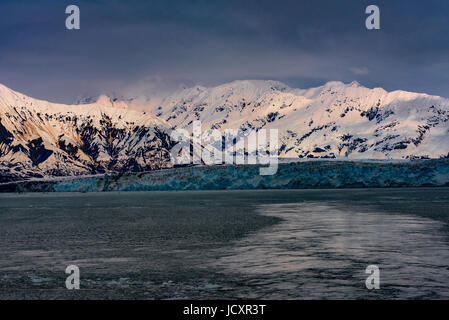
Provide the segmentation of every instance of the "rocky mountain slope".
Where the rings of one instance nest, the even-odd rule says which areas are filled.
[[[21,94],[0,85],[0,162],[1,176],[3,181],[33,177],[62,176],[100,173],[105,172],[145,171],[157,168],[171,166],[168,151],[173,143],[169,137],[169,130],[164,122],[149,113],[127,110],[125,103],[111,101],[103,96],[97,102],[83,105],[62,105],[34,99]]]
[[[265,129],[279,129],[279,156],[288,158],[412,159],[417,158],[444,158],[449,156],[449,99],[425,94],[400,91],[388,92],[380,88],[368,89],[357,83],[330,82],[320,87],[308,89],[294,89],[275,81],[250,81],[234,81],[234,82],[210,88],[200,86],[179,90],[158,100],[157,104],[147,105],[145,111],[136,111],[131,98],[125,102],[103,96],[82,101],[87,104],[71,105],[56,104],[31,98],[0,85],[0,182],[38,177],[81,175],[109,172],[137,172],[173,166],[168,152],[175,143],[170,138],[171,128],[183,128],[191,131],[193,121],[201,120],[203,130],[216,129],[224,134],[226,129],[256,130]]]
[[[449,152],[449,99],[424,94],[401,91],[388,92],[380,88],[368,89],[355,82],[345,84],[341,82],[330,82],[320,87],[303,90],[290,88],[282,83],[271,81],[237,81],[208,89],[200,86],[178,91],[164,99],[153,109],[153,113],[177,128],[191,129],[192,121],[201,120],[203,129],[217,129],[223,132],[227,129],[258,130],[264,128],[273,128],[279,130],[280,157],[299,158],[336,158],[343,157],[364,159],[369,158],[381,159],[434,158],[447,157]]]

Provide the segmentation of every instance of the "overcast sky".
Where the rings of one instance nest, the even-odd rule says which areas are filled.
[[[420,1],[416,0],[296,0],[292,1],[276,0],[133,1],[76,1],[54,0],[42,1],[0,0],[0,82],[16,90],[35,97],[60,102],[71,102],[80,95],[106,93],[128,94],[149,93],[182,85],[215,85],[238,79],[274,79],[299,88],[316,86],[332,80],[350,81],[355,80],[368,87],[380,86],[388,90],[402,89],[439,95],[449,97],[449,1],[437,0]],[[365,8],[372,3],[378,5],[381,12],[381,30],[367,30],[365,26]],[[81,30],[67,30],[65,26],[65,7],[70,4],[78,5],[81,12]]]

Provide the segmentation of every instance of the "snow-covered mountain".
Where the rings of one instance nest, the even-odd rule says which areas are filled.
[[[162,100],[160,104],[153,109],[153,113],[177,128],[191,129],[192,121],[201,120],[203,130],[208,129],[252,129],[271,128],[279,130],[280,157],[301,158],[337,158],[341,157],[358,158],[396,159],[422,157],[438,158],[449,156],[449,99],[425,94],[400,91],[388,92],[380,88],[368,89],[355,82],[345,84],[341,82],[330,82],[320,87],[303,90],[290,88],[282,83],[274,81],[235,81],[217,87],[209,88],[198,86],[178,91]]]
[[[56,104],[31,98],[0,85],[0,175],[3,181],[33,177],[91,174],[107,172],[142,171],[171,166],[168,150],[174,145],[169,136],[170,132],[165,122],[148,113],[128,110],[125,103],[112,100],[102,95],[96,102],[83,105],[70,105]]]
[[[169,95],[158,99],[158,103],[147,107],[146,111],[137,111],[132,99],[122,101],[104,96],[82,101],[89,104],[70,105],[56,104],[31,98],[0,85],[0,176],[2,181],[38,176],[75,175],[108,172],[141,171],[172,166],[168,152],[175,143],[170,138],[171,127],[191,130],[193,121],[201,120],[203,130],[218,129],[224,134],[224,129],[279,129],[279,156],[291,158],[309,158],[396,159],[449,157],[449,99],[425,94],[400,91],[388,92],[380,88],[368,89],[357,83],[330,82],[320,87],[308,89],[293,89],[277,81],[234,81],[234,82],[210,88],[199,86],[179,90]]]

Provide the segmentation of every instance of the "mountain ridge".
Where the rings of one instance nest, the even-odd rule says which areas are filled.
[[[313,157],[337,158],[341,157],[394,159],[398,158],[431,157],[435,158],[446,156],[449,151],[448,137],[449,99],[430,95],[399,90],[388,92],[381,88],[370,89],[362,86],[357,82],[347,84],[337,81],[329,82],[319,87],[307,89],[293,89],[278,82],[238,81],[229,84],[210,88],[196,88],[178,92],[164,99],[152,112],[176,128],[189,129],[193,121],[200,120],[205,130],[212,129],[224,130],[229,128],[246,130],[279,129],[281,144],[280,156],[296,158]],[[236,92],[235,87],[242,89]]]
[[[29,97],[0,84],[0,163],[4,177],[9,169],[15,177],[42,177],[152,170],[172,166],[168,150],[176,143],[170,139],[170,130],[179,128],[191,130],[193,121],[201,121],[203,130],[216,129],[223,133],[227,129],[240,129],[244,132],[271,129],[279,129],[279,156],[289,158],[403,159],[448,157],[449,151],[449,99],[430,95],[399,90],[388,92],[381,88],[366,88],[355,81],[346,84],[339,81],[332,81],[318,87],[306,89],[292,88],[278,81],[268,80],[238,80],[214,87],[195,86],[190,88],[182,88],[165,96],[144,111],[137,111],[131,98],[125,101],[103,95],[96,99],[87,99],[88,104],[69,105],[53,103]]]
[[[103,173],[104,172],[145,171],[163,167],[171,166],[168,153],[173,144],[169,136],[169,129],[166,123],[150,114],[121,108],[117,108],[102,101],[84,105],[72,105],[56,104],[28,97],[1,85],[0,90],[0,164],[8,167],[19,177],[40,177]]]

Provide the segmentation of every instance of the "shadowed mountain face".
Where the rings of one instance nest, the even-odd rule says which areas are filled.
[[[101,104],[100,102],[86,105],[71,106],[54,104],[33,99],[3,87],[0,90],[0,163],[3,168],[2,172],[11,171],[8,175],[2,173],[2,180],[12,180],[11,175],[18,179],[32,177],[61,176],[102,173],[106,172],[147,171],[171,166],[168,151],[173,145],[166,125],[154,117],[143,112],[138,112]]]
[[[62,105],[34,99],[13,91],[0,84],[0,165],[2,181],[35,177],[63,176],[88,174],[149,171],[173,166],[168,151],[176,144],[170,138],[170,128],[181,128],[191,130],[194,121],[201,120],[202,130],[217,129],[224,135],[226,129],[240,129],[246,132],[264,129],[279,129],[279,156],[290,158],[320,158],[387,159],[438,158],[449,157],[449,99],[423,94],[401,91],[387,92],[380,88],[368,89],[355,82],[349,84],[330,82],[320,87],[303,90],[290,88],[276,81],[236,81],[218,87],[208,88],[198,86],[177,91],[145,107],[146,112],[137,111],[131,100],[127,102],[112,100],[102,95],[96,102],[80,105]]]

